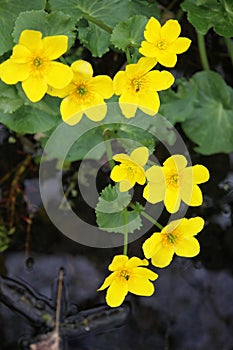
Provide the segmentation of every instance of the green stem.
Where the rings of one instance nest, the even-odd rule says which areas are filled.
[[[92,16],[88,15],[89,14],[84,14],[83,17],[85,19],[88,21],[92,22],[93,23],[101,28],[110,34],[112,34],[113,29],[101,21]]]
[[[232,42],[230,38],[226,38],[225,36],[224,41],[225,39],[225,43],[227,47],[229,55],[231,59],[233,65],[233,46]]]
[[[202,65],[205,71],[206,70],[210,70],[210,68],[207,55],[205,44],[205,39],[204,35],[203,35],[197,31],[198,48]]]
[[[109,131],[110,130],[106,129],[103,134],[104,136],[106,151],[109,164],[110,169],[112,170],[115,165],[115,163],[113,159],[111,158],[113,157],[111,144],[111,140],[109,138],[110,134],[109,136]]]
[[[125,52],[126,54],[127,63],[130,64],[132,63],[130,52],[129,47],[127,47]]]
[[[123,254],[126,255],[127,255],[128,245],[128,227],[127,212],[127,208],[125,208],[123,213],[124,217],[124,241]]]
[[[159,228],[161,231],[163,228],[164,227],[155,220],[155,219],[145,212],[143,211],[138,210],[138,209],[134,204],[130,204],[130,207],[137,211],[149,221]]]

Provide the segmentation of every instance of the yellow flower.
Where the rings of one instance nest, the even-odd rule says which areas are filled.
[[[116,182],[120,182],[119,188],[120,192],[126,192],[134,186],[136,182],[141,185],[145,184],[146,179],[145,172],[143,168],[146,163],[148,159],[149,155],[148,149],[145,147],[139,147],[134,150],[130,155],[122,154],[117,154],[113,156],[114,161],[121,162],[121,164],[115,166],[112,170],[110,176],[112,180]]]
[[[49,88],[48,94],[60,97],[65,97],[61,103],[60,109],[62,118],[67,124],[74,125],[80,121],[84,113],[85,113],[88,118],[96,122],[102,120],[106,115],[107,111],[107,107],[104,99],[110,98],[113,94],[113,83],[111,77],[104,75],[93,77],[93,70],[91,64],[83,60],[78,60],[72,63],[71,68],[73,72],[73,78],[69,85],[62,90],[58,90]]]
[[[155,115],[158,111],[160,104],[159,97],[157,91],[168,89],[174,83],[174,78],[172,74],[167,71],[157,71],[159,70],[150,71],[154,65],[154,59],[148,59],[144,57],[139,60],[136,64],[128,64],[125,71],[119,71],[115,76],[113,80],[114,91],[116,95],[120,95],[119,102],[122,112],[126,118],[134,117],[137,109],[138,108],[149,115]]]
[[[198,165],[186,167],[188,162],[184,156],[178,154],[170,157],[163,163],[163,167],[159,166],[153,166],[146,171],[146,177],[149,182],[144,189],[143,195],[146,200],[154,204],[163,200],[166,208],[168,212],[173,213],[177,212],[180,206],[181,200],[191,206],[197,206],[201,205],[203,200],[201,191],[198,184],[208,181],[209,177],[209,172],[207,168],[202,165]]]
[[[7,84],[15,84],[20,81],[23,89],[28,98],[33,102],[37,102],[42,99],[47,91],[48,85],[60,89],[67,85],[71,80],[73,75],[70,67],[58,62],[53,61],[66,52],[68,47],[68,37],[63,35],[53,36],[48,36],[42,39],[42,32],[31,30],[24,30],[20,36],[18,44],[14,46],[12,55],[8,60],[2,63],[1,68],[1,79]]]
[[[183,37],[179,37],[181,30],[181,28],[177,20],[169,20],[161,27],[160,22],[153,17],[151,17],[147,23],[144,34],[146,41],[142,41],[141,46],[139,52],[146,57],[155,58],[157,62],[167,67],[174,67],[177,61],[177,54],[180,54],[186,51],[189,47],[191,43],[190,39]]]
[[[124,255],[118,255],[114,257],[112,262],[109,266],[109,271],[113,272],[107,277],[102,285],[98,290],[99,291],[103,290],[108,288],[106,296],[106,300],[107,304],[111,307],[116,307],[120,306],[123,302],[128,292],[138,295],[143,296],[151,296],[154,292],[154,285],[150,281],[150,280],[154,281],[158,278],[157,274],[146,268],[139,266],[147,266],[148,262],[146,259],[142,260],[136,257],[129,258]]]
[[[154,266],[161,267],[161,268],[169,265],[172,260],[174,254],[184,257],[193,257],[199,254],[200,248],[199,242],[194,236],[202,230],[204,225],[204,221],[200,216],[195,218],[188,219],[184,218],[179,220],[171,221],[168,225],[164,227],[160,233],[156,232],[148,239],[144,243],[142,247],[146,258],[149,259],[151,258],[151,262]]]

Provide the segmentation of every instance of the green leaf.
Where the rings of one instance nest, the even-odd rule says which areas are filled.
[[[140,46],[141,42],[142,41],[144,37],[143,35],[148,18],[144,16],[140,15],[136,15],[126,21],[123,21],[116,25],[111,36],[111,41],[114,46],[124,51],[128,46]]]
[[[7,85],[2,82],[0,82],[0,112],[7,113],[12,113],[22,106],[24,102],[18,95],[17,91],[15,86],[11,85]]]
[[[119,129],[116,134],[116,138],[117,138],[121,139],[119,141],[121,145],[124,145],[125,150],[129,153],[133,151],[134,149],[138,147],[143,146],[147,147],[149,149],[150,153],[153,153],[155,146],[155,138],[152,134],[141,128],[130,125],[125,124],[121,124],[120,128]]]
[[[229,37],[233,36],[233,0],[204,0],[200,1],[192,0],[185,0],[181,5],[182,9],[188,12],[188,19],[191,24],[202,34],[206,34],[212,26],[216,33],[222,36]]]
[[[80,132],[81,137],[77,137],[77,141],[75,141],[69,150],[66,156],[66,161],[71,162],[81,160],[85,158],[88,159],[93,159],[97,160],[101,159],[106,150],[104,142],[103,133],[102,129],[84,116],[81,121],[79,130],[83,129],[83,132]],[[53,148],[58,151],[58,154],[54,153],[50,156],[53,158],[59,158],[59,149],[66,149],[66,145],[67,139],[64,137],[60,137],[57,141],[57,146]],[[43,147],[44,147],[50,136],[53,130],[51,130],[45,133],[45,137],[41,138],[40,141]]]
[[[120,233],[124,234],[124,208],[129,204],[131,200],[131,196],[126,192],[119,192],[116,186],[112,187],[110,184],[102,191],[97,204],[96,209],[96,213],[97,223],[100,228],[108,232]],[[127,227],[127,233],[133,233],[137,229],[141,228],[141,220],[140,216],[138,212],[134,210],[127,212],[127,218],[128,222]]]
[[[178,122],[182,122],[186,120],[187,116],[193,111],[193,103],[196,97],[197,91],[197,87],[192,81],[188,82],[184,79],[179,79],[181,80],[177,80],[178,89],[177,93],[170,89],[166,91],[161,91],[160,96],[161,102],[160,113],[174,125]]]
[[[196,73],[191,80],[191,86],[197,91],[195,100],[193,100],[193,88],[189,89],[190,103],[192,106],[192,110],[182,125],[183,130],[190,139],[197,144],[196,151],[202,154],[208,155],[222,152],[225,153],[229,153],[233,151],[233,112],[232,108],[233,104],[233,89],[227,85],[221,76],[215,72],[209,71]]]
[[[135,15],[139,14],[145,16],[149,18],[152,16],[158,19],[160,18],[160,11],[157,2],[154,2],[142,0],[133,0],[131,3],[131,15]]]
[[[1,27],[0,36],[0,55],[10,50],[13,46],[13,41],[11,35],[14,25],[16,19],[20,12],[28,10],[39,10],[44,9],[46,0],[36,0],[32,1],[24,0],[17,1],[13,0],[0,0],[0,29]]]
[[[89,16],[104,23],[105,24],[113,28],[117,23],[130,17],[130,9],[131,1],[127,0],[111,0],[111,2],[108,0],[71,0],[67,1],[61,0],[50,0],[49,2],[52,10],[59,10],[70,15],[78,20],[86,16]]]
[[[11,114],[0,113],[0,122],[2,123],[12,130],[23,134],[28,133],[32,133],[43,132],[47,130],[51,129],[57,125],[60,120],[59,116],[54,114],[54,115],[49,114],[43,111],[44,107],[34,105],[34,107],[28,106],[23,106]]]
[[[109,51],[110,41],[110,34],[97,26],[91,23],[89,23],[89,25],[84,27],[79,25],[78,30],[78,36],[80,41],[87,49],[91,51],[92,55],[95,57],[102,57],[105,53]]]
[[[60,35],[67,35],[69,39],[69,47],[71,47],[74,42],[76,36],[74,32],[75,28],[75,20],[70,16],[61,12],[54,12],[49,14],[44,11],[28,11],[26,12],[22,12],[18,17],[15,23],[14,30],[12,34],[15,42],[18,42],[19,37],[21,32],[26,29],[38,30],[42,32],[43,36]]]

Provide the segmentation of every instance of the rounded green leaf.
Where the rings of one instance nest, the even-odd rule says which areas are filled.
[[[11,34],[14,27],[15,21],[18,16],[22,11],[33,10],[40,10],[44,9],[46,1],[44,0],[32,0],[34,1],[22,0],[18,1],[12,0],[0,0],[0,29],[1,27],[0,34],[0,55],[10,50],[13,46],[13,42]]]
[[[202,34],[206,34],[212,26],[216,33],[222,36],[229,37],[233,36],[233,0],[204,0],[200,1],[192,0],[185,0],[181,5],[182,9],[188,12],[188,19],[191,24]]]

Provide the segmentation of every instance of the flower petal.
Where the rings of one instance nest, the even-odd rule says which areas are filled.
[[[152,265],[162,268],[168,266],[172,260],[174,253],[174,247],[172,246],[168,246],[166,247],[162,247],[153,257],[152,255],[151,261]]]
[[[197,184],[203,183],[209,180],[209,172],[207,168],[205,166],[201,165],[196,165],[192,167],[193,176],[194,178],[194,182]]]
[[[203,200],[202,193],[200,189],[197,185],[193,185],[193,187],[191,187],[188,185],[181,187],[181,199],[187,204],[191,206],[199,206],[202,204]]]
[[[165,196],[165,183],[164,183],[160,186],[157,185],[159,184],[149,183],[145,186],[143,193],[143,197],[149,202],[153,204],[163,201]]]
[[[127,162],[127,163],[131,162],[131,161],[130,157],[126,154],[120,153],[122,154],[117,154],[113,156],[113,160],[117,161],[118,162],[124,162],[122,163]]]
[[[182,155],[178,154],[171,156],[168,158],[166,160],[163,164],[165,166],[173,169],[177,169],[177,171],[181,171],[182,170],[186,167],[187,163],[187,159]]]
[[[145,296],[151,296],[154,292],[154,286],[152,282],[151,282],[147,279],[140,276],[130,276],[129,280],[128,281],[128,291],[136,295]]]
[[[114,272],[112,273],[106,278],[101,286],[97,291],[100,291],[106,289],[114,280],[116,278],[117,272]]]
[[[107,113],[107,106],[103,99],[100,95],[96,94],[93,94],[90,106],[82,106],[84,107],[83,110],[87,117],[91,120],[96,122],[100,121],[104,119]]]
[[[125,265],[129,259],[126,255],[115,255],[113,259],[111,264],[110,264],[108,268],[110,272],[111,271],[114,271],[124,269]]]
[[[129,80],[125,71],[118,71],[114,77],[113,81],[113,85],[114,91],[116,95],[121,95],[126,88],[127,88],[127,84],[129,83]]]
[[[28,64],[21,64],[15,63],[10,59],[7,60],[1,64],[1,79],[4,83],[9,84],[15,84],[19,81],[22,81],[28,78],[30,72],[30,68]]]
[[[159,91],[164,90],[170,88],[174,81],[175,80],[173,75],[169,72],[164,70],[165,71],[161,71],[156,70],[149,72],[148,71],[147,78],[150,83],[150,85],[154,90]]]
[[[166,41],[170,43],[176,40],[179,36],[181,32],[181,28],[180,25],[177,20],[169,20],[165,22],[161,29],[161,39],[165,39]]]
[[[48,86],[47,94],[49,94],[49,95],[58,97],[63,98],[69,95],[74,89],[74,85],[75,84],[71,83],[69,84],[65,87],[62,89],[57,89],[51,86]]]
[[[151,17],[147,23],[145,28],[144,35],[145,39],[150,42],[152,43],[157,41],[161,39],[160,38],[161,26],[159,21],[153,17]]]
[[[22,87],[25,93],[29,100],[33,102],[37,102],[41,100],[43,98],[47,91],[47,84],[43,77],[42,77],[38,75],[30,75],[27,79],[22,82]]]
[[[148,259],[152,258],[162,247],[162,235],[159,233],[155,232],[154,234],[143,243],[142,247],[145,257]]]
[[[199,243],[197,239],[193,237],[192,237],[188,239],[184,239],[177,242],[176,245],[175,253],[179,256],[186,257],[193,257],[200,253],[200,247]]]
[[[120,192],[125,192],[132,188],[135,184],[135,180],[134,182],[131,182],[126,180],[122,180],[120,183],[119,188]]]
[[[149,264],[149,262],[145,259],[143,259],[143,260],[137,257],[131,257],[128,261],[125,266],[127,270],[128,269],[135,268],[139,266],[148,266]]]
[[[71,66],[72,72],[80,74],[83,78],[87,79],[90,79],[93,75],[93,70],[91,64],[89,62],[82,60],[78,60],[74,62],[73,62]]]
[[[182,219],[182,220],[179,226],[179,230],[183,232],[183,237],[188,238],[193,236],[200,232],[203,229],[204,225],[204,219],[200,217],[196,217],[194,218],[186,219]]]
[[[149,115],[153,116],[158,112],[160,104],[160,102],[158,94],[156,91],[152,92],[151,91],[147,91],[143,94],[140,94],[139,98],[139,102],[138,104],[140,109],[145,113]]]
[[[113,282],[107,290],[106,299],[107,304],[111,307],[116,307],[120,306],[123,302],[128,292],[128,283],[124,283],[116,281],[113,281]]]
[[[156,55],[156,57],[159,63],[166,67],[174,67],[176,65],[177,61],[177,55],[175,53],[163,50],[159,50]]]
[[[156,58],[156,62],[157,60],[157,54],[159,51],[159,50],[155,45],[155,44],[150,43],[146,41],[142,41],[141,46],[139,49],[139,52],[143,55],[149,58]]]
[[[180,191],[178,187],[178,189],[175,189],[168,187],[166,189],[164,203],[166,208],[169,213],[173,213],[177,212],[180,206],[181,199],[180,195]]]
[[[31,53],[25,46],[21,45],[15,45],[13,48],[13,50],[11,58],[12,62],[17,63],[28,63],[31,59]]]
[[[67,51],[68,47],[68,37],[64,35],[58,35],[56,36],[48,36],[43,39],[42,38],[43,48],[43,54],[46,58],[50,60],[54,60],[58,58],[64,54]]]
[[[25,30],[20,34],[19,43],[19,44],[24,46],[32,52],[37,52],[41,50],[43,46],[42,41],[42,34],[40,31],[30,30]]]
[[[149,168],[146,172],[146,176],[148,181],[150,182],[157,183],[165,183],[165,179],[163,171],[161,166],[153,165],[153,166]]]
[[[111,78],[105,75],[100,75],[93,78],[90,84],[91,88],[92,88],[100,95],[105,99],[109,99],[113,94],[114,93],[113,88],[113,82]]]
[[[174,41],[169,47],[169,52],[172,52],[176,54],[180,54],[188,50],[189,47],[191,43],[191,40],[187,38],[183,37],[180,37]]]
[[[50,62],[45,74],[45,78],[49,86],[50,85],[56,88],[61,89],[68,85],[73,77],[73,73],[69,66],[59,62]]]
[[[157,274],[149,269],[147,268],[142,267],[138,267],[132,270],[132,274],[139,277],[139,276],[141,277],[145,277],[143,278],[149,279],[153,281],[157,279],[158,278],[158,274]],[[146,260],[145,258],[144,260]]]
[[[138,97],[135,95],[127,91],[126,91],[124,92],[123,92],[119,99],[119,103],[121,110],[123,114],[126,118],[131,118],[135,116],[138,105]]]
[[[82,107],[75,98],[69,96],[62,100],[60,107],[60,110],[63,121],[70,125],[74,125],[78,123],[81,119],[83,115]]]
[[[142,167],[146,164],[147,161],[149,156],[149,152],[147,147],[138,147],[133,151],[131,152],[130,157],[131,159]]]
[[[114,166],[114,167],[111,172],[110,177],[114,182],[118,182],[122,181],[122,180],[127,178],[127,173],[125,167],[119,166],[121,165],[118,165]]]

